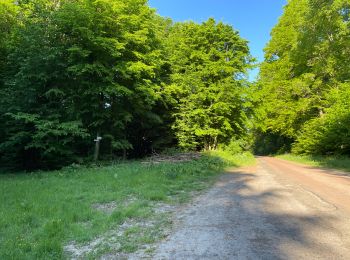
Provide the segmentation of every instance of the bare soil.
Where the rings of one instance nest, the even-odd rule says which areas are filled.
[[[173,163],[181,163],[190,161],[198,159],[202,156],[201,155],[200,153],[178,153],[174,155],[167,155],[155,154],[144,161],[145,164],[152,163],[157,164],[166,162]]]

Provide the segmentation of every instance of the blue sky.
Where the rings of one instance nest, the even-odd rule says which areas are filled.
[[[287,2],[287,0],[149,0],[150,6],[157,9],[160,15],[172,18],[175,21],[183,21],[192,20],[198,22],[206,21],[210,17],[214,17],[215,19],[232,25],[235,29],[239,31],[241,36],[249,41],[249,43],[252,55],[260,61],[263,61],[263,50],[270,37],[270,31],[278,21],[283,12],[283,7]],[[258,72],[256,70],[250,73],[250,78],[253,79]]]

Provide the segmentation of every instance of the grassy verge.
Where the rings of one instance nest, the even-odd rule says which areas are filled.
[[[280,155],[276,157],[279,158],[304,164],[316,167],[330,168],[337,169],[350,172],[350,158],[348,157],[323,156],[302,155],[284,154],[285,155]]]
[[[101,167],[89,168],[76,166],[57,171],[15,175],[0,175],[0,259],[61,259],[74,255],[83,258],[94,258],[101,255],[129,253],[137,251],[142,245],[150,244],[159,239],[165,234],[161,231],[169,225],[167,211],[165,205],[177,205],[187,201],[193,192],[201,190],[209,186],[223,169],[228,166],[238,166],[254,162],[250,154],[232,156],[223,153],[207,154],[196,160],[180,163],[164,163],[156,164],[137,162],[131,162]]]
[[[254,155],[249,152],[245,152],[240,154],[233,155],[226,151],[220,150],[216,151],[210,152],[209,156],[214,156],[220,158],[225,163],[226,167],[235,166],[245,166],[254,165],[256,162]]]

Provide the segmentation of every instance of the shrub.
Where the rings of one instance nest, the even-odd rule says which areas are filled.
[[[299,154],[329,154],[350,155],[350,90],[348,84],[344,84],[341,88],[335,90],[331,93],[330,100],[333,105],[326,110],[324,115],[309,121],[303,128],[293,147],[292,152]]]

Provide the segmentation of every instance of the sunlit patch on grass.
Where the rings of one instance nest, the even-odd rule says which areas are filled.
[[[319,167],[332,168],[350,172],[350,159],[349,157],[341,156],[325,156],[305,155],[301,155],[286,154],[282,155],[278,155],[277,158],[279,158],[287,160],[305,164],[310,166]]]

